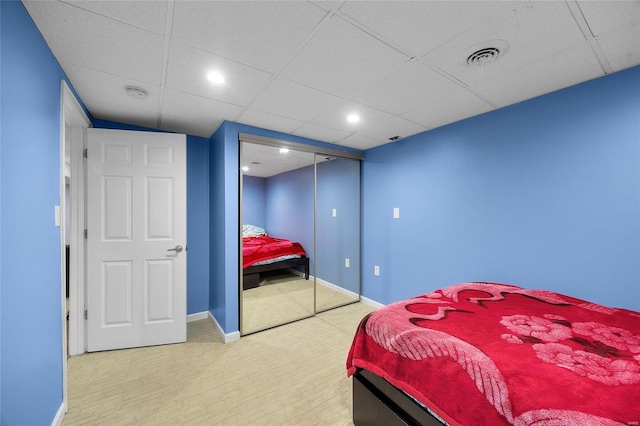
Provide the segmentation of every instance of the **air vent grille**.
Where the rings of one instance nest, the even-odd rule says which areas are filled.
[[[464,56],[460,56],[460,62],[465,65],[470,66],[480,66],[498,61],[500,59],[507,53],[509,46],[507,42],[503,40],[489,40],[471,47],[465,52]]]
[[[484,48],[472,53],[467,59],[467,64],[472,65],[478,65],[483,64],[489,62],[493,62],[497,60],[501,55],[500,49],[493,47],[487,47],[489,48]]]

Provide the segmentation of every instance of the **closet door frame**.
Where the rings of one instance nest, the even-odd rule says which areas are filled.
[[[293,150],[311,153],[317,155],[323,155],[360,161],[364,158],[363,154],[331,148],[288,141],[245,133],[240,132],[239,138],[238,174],[239,184],[239,223],[238,236],[241,240],[242,230],[243,206],[242,198],[243,196],[243,174],[241,169],[243,154],[243,143],[249,143],[263,145],[280,148],[288,148]],[[239,301],[238,320],[240,327],[240,336],[245,335],[242,318],[243,314],[243,279],[242,256],[242,243],[240,239],[238,255],[239,276],[238,297]],[[314,212],[314,227],[313,231],[314,241],[314,245],[313,249],[315,254],[316,248],[316,206],[317,164],[314,158],[314,184],[313,193],[314,204],[313,208]],[[315,284],[314,286],[314,312],[312,316],[317,315],[316,303]],[[315,261],[313,275],[316,275]],[[358,294],[360,294],[360,283],[358,286]],[[360,232],[358,232],[358,238],[360,238]],[[360,174],[358,183],[360,185]],[[360,208],[357,214],[360,215]]]

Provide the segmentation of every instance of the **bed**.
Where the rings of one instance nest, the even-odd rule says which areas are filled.
[[[268,272],[286,269],[301,270],[306,280],[309,280],[309,260],[304,249],[300,243],[284,239],[269,236],[263,228],[253,225],[243,225],[243,239],[242,243],[243,259],[243,289],[245,290],[257,287],[260,283],[261,275]]]
[[[477,425],[638,425],[640,421],[640,312],[611,308],[550,291],[524,289],[513,285],[475,282],[458,284],[384,307],[364,317],[356,332],[347,360],[347,374],[353,377],[353,420],[356,425],[374,424]]]

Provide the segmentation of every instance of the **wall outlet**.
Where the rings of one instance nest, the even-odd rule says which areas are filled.
[[[374,275],[376,276],[380,276],[380,267],[377,265],[375,265],[374,268]]]
[[[332,217],[337,217],[337,209],[333,208],[335,209],[332,209]]]
[[[345,267],[348,268],[350,267],[350,260],[349,258],[345,258]]]
[[[400,211],[398,207],[397,207],[393,209],[393,217],[394,219],[398,219],[400,216]]]

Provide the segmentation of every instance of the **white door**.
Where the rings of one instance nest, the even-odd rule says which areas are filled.
[[[87,152],[87,350],[94,351],[184,342],[186,335],[186,135],[102,129],[88,129]]]

